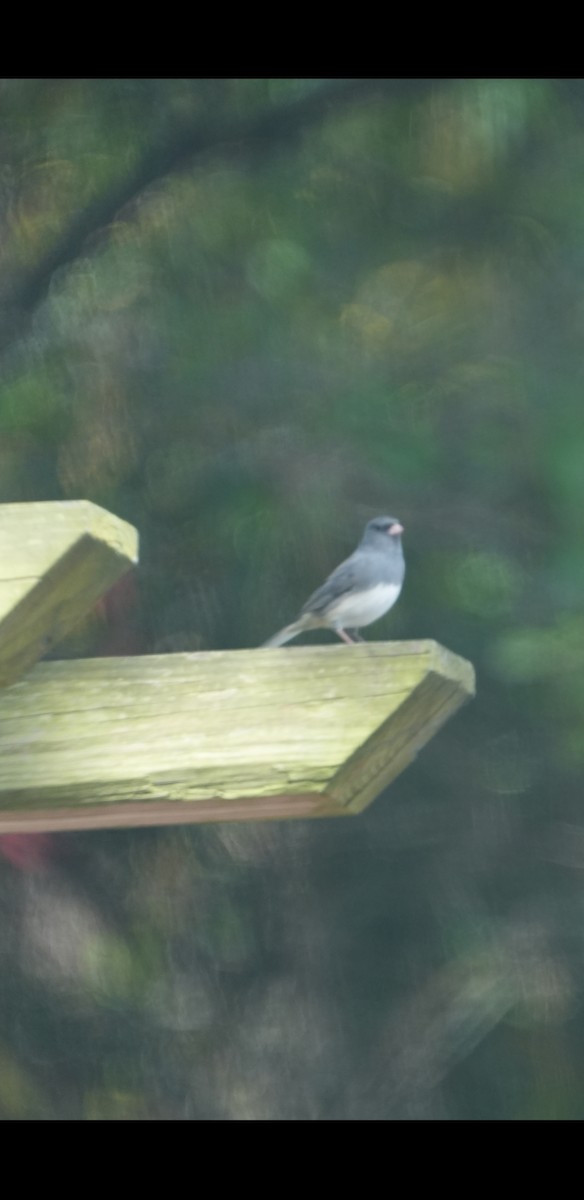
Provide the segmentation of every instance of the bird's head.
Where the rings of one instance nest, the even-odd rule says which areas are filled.
[[[397,518],[389,516],[380,516],[369,521],[364,531],[363,540],[370,544],[375,544],[380,545],[383,539],[391,538],[398,542],[404,531],[403,527]]]

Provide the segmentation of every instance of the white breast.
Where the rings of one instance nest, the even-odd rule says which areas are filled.
[[[401,590],[401,584],[380,583],[363,593],[341,597],[337,603],[331,606],[327,613],[327,619],[332,624],[338,623],[342,628],[349,629],[365,626],[377,620],[389,610],[398,598]]]

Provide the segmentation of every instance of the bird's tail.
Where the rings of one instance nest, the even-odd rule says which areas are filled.
[[[263,643],[263,647],[277,647],[285,644],[296,636],[306,628],[305,622],[301,619],[283,628],[270,639]]]

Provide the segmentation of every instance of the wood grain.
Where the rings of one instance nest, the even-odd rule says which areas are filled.
[[[275,819],[348,814],[362,810],[404,768],[441,725],[475,691],[473,666],[432,641],[284,648],[38,663],[26,677],[0,693],[0,832],[31,829],[109,827],[191,821]]]
[[[27,503],[0,506],[0,688],[14,681],[66,635],[113,583],[138,560],[138,535],[133,527],[88,501],[74,501]]]

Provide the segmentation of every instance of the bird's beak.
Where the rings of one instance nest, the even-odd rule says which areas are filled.
[[[396,522],[389,527],[388,532],[389,536],[397,536],[403,534],[404,530],[402,525]]]

